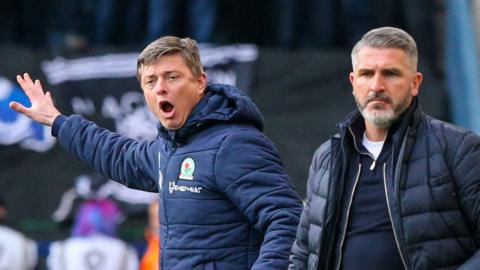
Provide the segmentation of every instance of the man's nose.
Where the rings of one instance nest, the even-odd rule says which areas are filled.
[[[375,74],[370,81],[369,90],[375,92],[384,91],[385,89],[385,82],[383,76],[380,74]]]
[[[155,91],[157,95],[164,95],[168,92],[167,91],[165,80],[159,79],[156,84],[155,87]]]

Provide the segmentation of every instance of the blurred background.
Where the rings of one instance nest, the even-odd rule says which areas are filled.
[[[379,26],[395,26],[404,29],[416,39],[420,54],[419,69],[424,75],[420,98],[423,109],[431,115],[475,131],[480,132],[480,92],[478,50],[480,0],[243,0],[173,0],[0,0],[0,169],[0,194],[9,206],[8,223],[36,241],[39,255],[38,269],[44,269],[51,242],[69,236],[75,210],[81,201],[96,196],[115,200],[125,216],[118,230],[118,236],[133,245],[140,257],[147,243],[143,235],[148,224],[147,206],[158,194],[129,190],[97,175],[79,161],[64,152],[50,135],[50,130],[10,110],[7,104],[12,100],[29,103],[14,79],[16,74],[27,72],[42,80],[45,88],[52,91],[58,106],[64,114],[76,113],[127,136],[140,139],[150,139],[156,136],[155,121],[146,108],[141,91],[135,77],[137,56],[147,43],[163,35],[189,36],[200,42],[202,60],[211,81],[236,85],[249,94],[263,112],[265,119],[265,132],[277,146],[297,191],[304,197],[308,168],[314,149],[336,132],[335,124],[355,107],[348,78],[351,67],[350,52],[353,45],[366,31]]]

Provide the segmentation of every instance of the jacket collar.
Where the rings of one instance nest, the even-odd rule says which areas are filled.
[[[168,130],[158,123],[157,127],[159,136],[165,139],[180,142],[184,141],[194,134],[211,125],[217,123],[239,123],[252,125],[261,131],[263,130],[263,117],[257,107],[249,97],[240,90],[232,86],[220,84],[209,84],[205,90],[205,94],[192,111],[188,117],[184,125],[178,130]]]
[[[420,122],[422,115],[422,110],[417,97],[414,97],[410,106],[392,125],[389,130],[388,136],[393,138],[394,142],[396,143],[401,141],[407,129],[410,128],[416,130]],[[356,109],[350,113],[336,125],[340,129],[340,134],[342,137],[349,133],[347,129],[351,129],[354,134],[355,138],[362,138],[365,128],[364,119],[358,109]]]

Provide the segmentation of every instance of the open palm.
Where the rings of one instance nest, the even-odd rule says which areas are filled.
[[[32,105],[29,108],[19,103],[14,101],[9,104],[10,108],[29,117],[35,121],[40,123],[44,125],[51,126],[56,117],[61,114],[58,110],[54,105],[51,95],[48,91],[44,93],[43,89],[39,80],[33,81],[28,73],[25,73],[23,76],[19,75],[16,76],[17,81],[29,99]]]

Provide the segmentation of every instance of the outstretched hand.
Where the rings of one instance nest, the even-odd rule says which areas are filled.
[[[54,104],[50,92],[44,92],[40,82],[38,79],[33,81],[28,73],[25,73],[23,76],[19,75],[16,76],[17,81],[29,99],[31,103],[31,107],[28,108],[23,105],[19,103],[14,101],[9,104],[10,108],[18,112],[27,116],[35,121],[48,126],[52,126],[53,122],[57,116],[61,114],[57,109]]]

